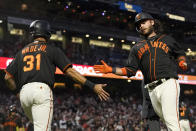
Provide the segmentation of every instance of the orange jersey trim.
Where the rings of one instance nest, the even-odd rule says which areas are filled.
[[[46,131],[48,130],[50,120],[51,116],[51,112],[53,107],[52,101],[53,103],[52,98],[52,93],[50,89],[50,107],[49,116],[47,124]]]
[[[155,46],[155,50],[154,61],[154,80],[156,80],[156,48]],[[160,39],[164,37],[165,35],[166,34],[162,35],[158,38],[156,42],[158,43]],[[152,77],[151,75],[151,79],[152,81]],[[150,65],[151,65],[151,64],[150,63]],[[150,69],[150,71],[151,71],[151,70]]]
[[[155,51],[154,62],[154,78],[156,81],[156,71],[155,66],[156,68],[156,49],[155,47]]]
[[[64,67],[63,72],[67,72],[65,71],[70,67],[72,67],[72,64],[68,64]]]
[[[179,120],[179,113],[178,110],[179,112],[178,107],[178,97],[179,99],[178,94],[178,90],[176,81],[175,79],[176,89],[176,111],[178,124],[180,131],[181,131],[181,128]]]
[[[150,49],[148,49],[150,56],[149,56],[150,68],[150,76],[152,82],[152,78],[151,69],[151,54]]]

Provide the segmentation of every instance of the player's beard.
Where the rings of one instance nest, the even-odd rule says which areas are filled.
[[[153,34],[154,28],[152,24],[150,27],[149,25],[149,27],[144,29],[140,31],[141,33],[141,35],[148,37],[152,32]]]

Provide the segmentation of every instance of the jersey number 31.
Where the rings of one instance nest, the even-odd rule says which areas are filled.
[[[42,54],[37,54],[36,56],[30,55],[26,55],[23,59],[24,62],[26,62],[26,66],[23,67],[23,71],[25,72],[33,70],[35,67],[36,70],[40,70],[41,55]]]

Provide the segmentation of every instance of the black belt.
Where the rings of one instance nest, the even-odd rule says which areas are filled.
[[[171,78],[168,78],[170,77],[166,78],[163,78],[152,82],[146,85],[146,89],[147,88],[151,90],[153,90],[153,89],[161,84]]]

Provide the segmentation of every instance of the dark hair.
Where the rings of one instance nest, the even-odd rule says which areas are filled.
[[[154,32],[157,34],[164,34],[165,32],[163,26],[163,24],[157,19],[152,19],[154,20],[154,24],[153,29],[154,27]],[[140,37],[143,39],[147,38],[146,37],[146,36],[140,33]]]
[[[164,33],[164,30],[163,25],[158,19],[154,19],[155,24],[154,25],[154,30],[156,34]]]

